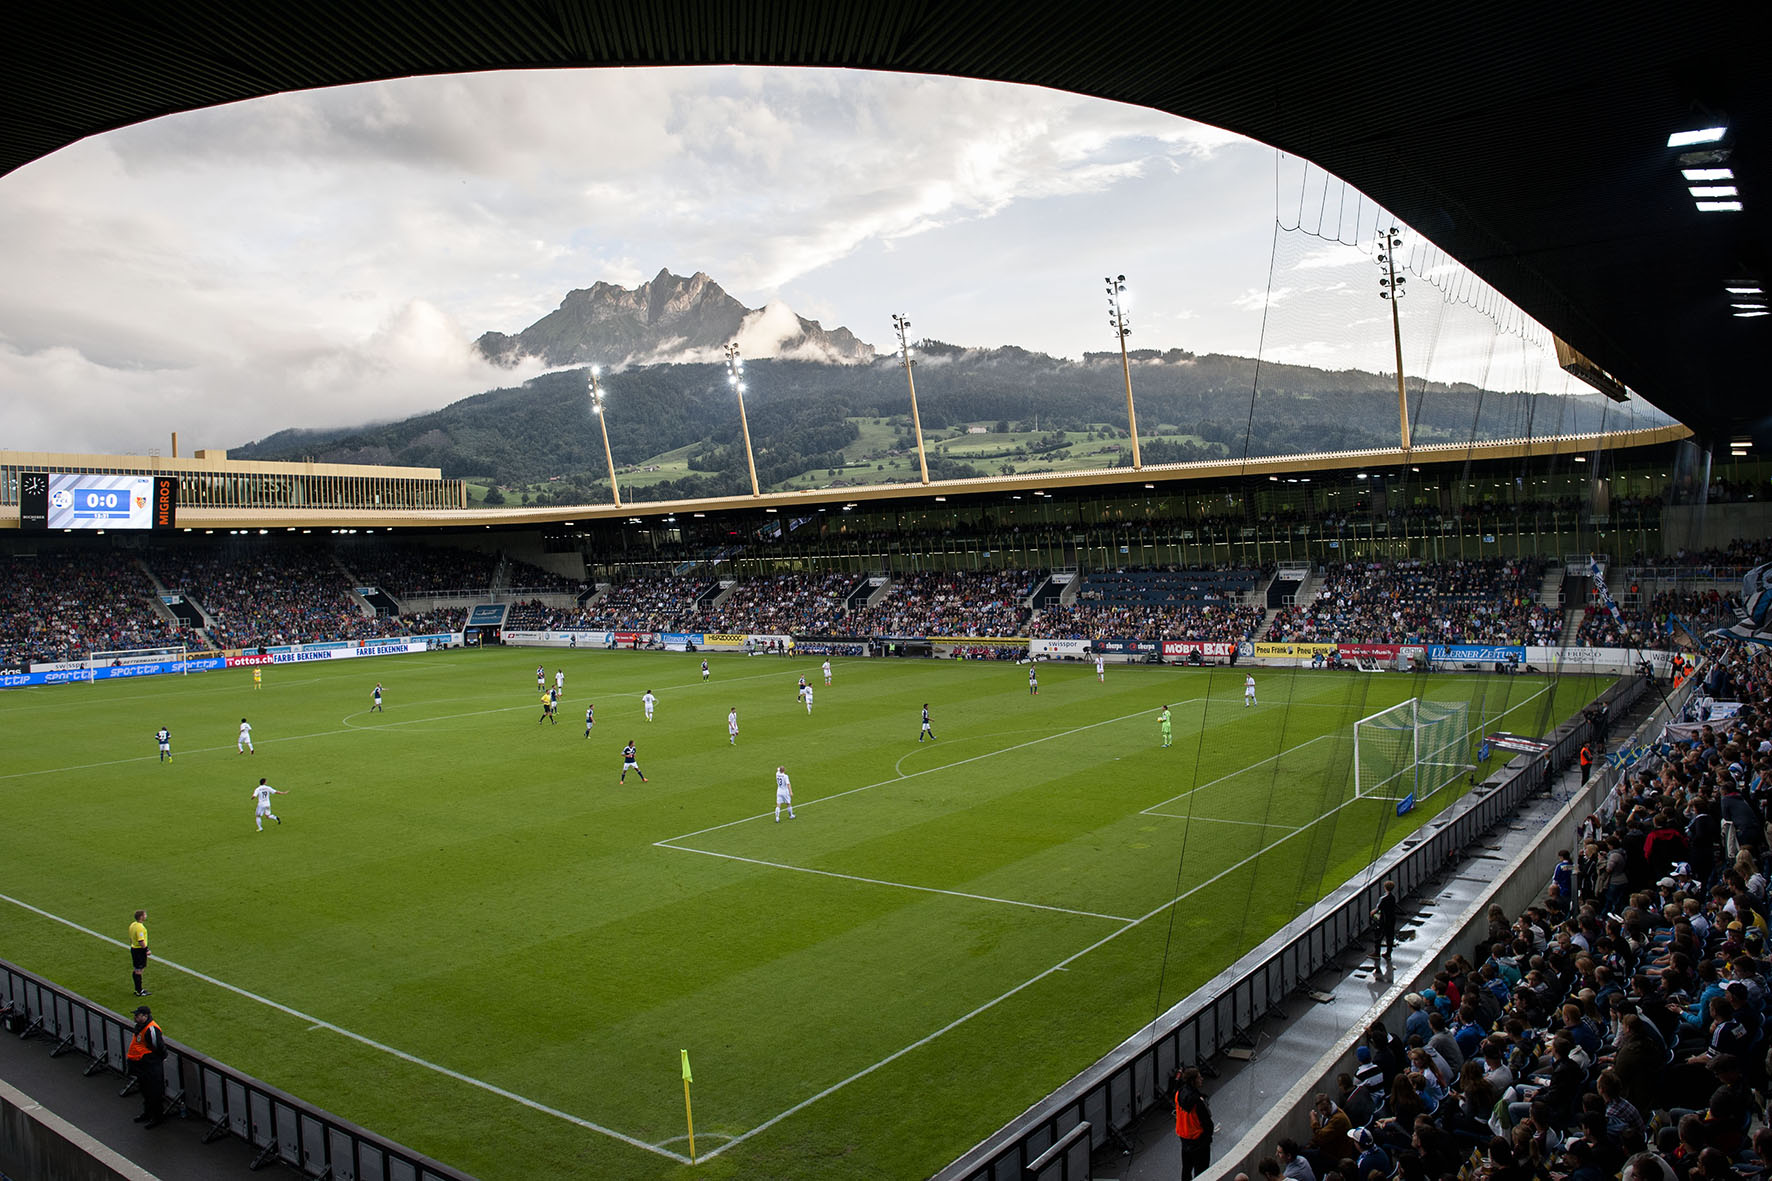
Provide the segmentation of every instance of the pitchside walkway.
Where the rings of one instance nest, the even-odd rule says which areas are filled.
[[[170,1118],[152,1131],[131,1121],[141,1110],[140,1094],[118,1097],[125,1079],[107,1071],[87,1078],[82,1072],[87,1058],[77,1051],[51,1059],[54,1039],[40,1035],[26,1040],[0,1032],[0,1078],[85,1136],[139,1166],[146,1174],[135,1174],[135,1181],[206,1181],[239,1180],[257,1152],[233,1136],[207,1145],[201,1141],[208,1128],[208,1120]],[[14,1173],[15,1181],[28,1181],[25,1173]],[[4,1167],[6,1153],[0,1148],[0,1167]],[[134,1007],[119,1001],[120,1010]]]
[[[1216,1119],[1214,1162],[1269,1116],[1274,1104],[1315,1067],[1325,1048],[1357,1025],[1363,1027],[1372,1008],[1398,980],[1412,978],[1425,967],[1421,950],[1456,928],[1468,908],[1494,882],[1493,872],[1532,845],[1579,784],[1579,769],[1573,766],[1560,777],[1551,795],[1536,797],[1505,826],[1490,834],[1482,847],[1404,901],[1399,924],[1399,942],[1390,965],[1378,970],[1371,955],[1351,948],[1340,957],[1340,969],[1329,968],[1311,981],[1312,987],[1334,998],[1325,1004],[1296,992],[1283,1007],[1284,1015],[1274,1014],[1259,1024],[1252,1060],[1221,1058],[1212,1062],[1220,1077],[1207,1080],[1206,1094]],[[1139,1121],[1131,1138],[1132,1152],[1106,1150],[1096,1155],[1091,1177],[1121,1181],[1170,1181],[1180,1173],[1180,1152],[1171,1112],[1158,1108]],[[1642,720],[1634,713],[1613,731],[1624,734]]]

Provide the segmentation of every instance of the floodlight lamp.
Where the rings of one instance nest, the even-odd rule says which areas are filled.
[[[1726,126],[1709,127],[1672,133],[1668,137],[1666,146],[1670,148],[1684,147],[1719,142],[1727,132]]]
[[[1740,200],[1696,200],[1695,205],[1697,210],[1701,212],[1740,212],[1743,207]]]
[[[1123,274],[1116,276],[1116,282],[1120,283],[1124,283],[1126,278]]]
[[[1682,177],[1690,182],[1705,182],[1735,180],[1732,168],[1682,168]]]
[[[593,365],[590,370],[592,376],[596,377],[600,376],[600,365]]]
[[[1689,186],[1689,191],[1694,198],[1734,197],[1739,195],[1738,187],[1732,184],[1726,185],[1697,185]]]
[[[1733,295],[1758,295],[1763,294],[1763,288],[1758,284],[1750,285],[1745,284],[1725,286],[1726,293]]]

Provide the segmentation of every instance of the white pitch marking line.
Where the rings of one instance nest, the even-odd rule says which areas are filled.
[[[852,794],[898,783],[914,778],[950,769],[1097,728],[1136,718],[1155,715],[1147,708],[1131,713],[1063,731],[949,763],[912,772],[805,801],[795,801],[798,806],[831,801]],[[772,816],[772,812],[764,812],[653,842],[656,847],[677,848],[675,842]],[[1190,699],[1175,704],[1185,705],[1201,699]]]
[[[743,863],[858,882],[974,900],[1029,908],[1130,924],[1134,920],[1128,917],[1051,905],[912,884],[843,873],[676,845],[665,847]]]
[[[1297,831],[1299,826],[1267,822],[1260,822],[1182,814],[1153,812],[1148,810],[1144,814],[1187,820],[1191,822],[1200,822],[1283,829],[1289,831]]]
[[[1179,895],[1038,974],[936,1030],[791,1107],[701,1157],[706,1160],[747,1140],[841,1089],[925,1045],[1037,983],[1054,972],[1066,970],[1069,965],[1241,868],[1260,856],[1360,800],[1343,802],[1292,833],[1283,836]]]
[[[691,1163],[688,1157],[647,1143],[638,1139],[398,1049],[176,962],[156,956],[154,962],[162,967],[178,971],[214,986],[298,1019],[311,1022],[310,1029],[324,1029],[378,1051],[590,1131],[597,1132],[632,1146],[684,1164]],[[124,943],[8,895],[0,894],[1,900],[119,948],[126,947]]]
[[[1319,736],[1282,751],[1241,769],[1190,789],[1143,809],[1140,814],[1172,815],[1155,811],[1164,806],[1218,784],[1237,777],[1260,766],[1301,750],[1331,737],[1333,735],[1319,735]]]

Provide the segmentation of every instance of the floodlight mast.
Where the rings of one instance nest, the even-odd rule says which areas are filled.
[[[901,354],[901,364],[906,374],[909,387],[914,430],[922,484],[926,485],[930,482],[921,427],[913,375],[913,364],[908,345],[907,332],[911,323],[903,315],[894,313],[892,319],[900,342]]]
[[[1395,266],[1395,256],[1402,243],[1399,227],[1394,226],[1379,232],[1377,262],[1385,274],[1380,280],[1381,298],[1389,302],[1392,320],[1399,410],[1401,451],[1408,452],[1411,448],[1411,436],[1409,423],[1401,342],[1398,303],[1405,294],[1406,278],[1397,276]]]
[[[741,419],[741,425],[745,446],[753,497],[760,497],[760,492],[749,433],[744,401],[745,386],[742,379],[743,363],[739,355],[739,346],[735,341],[726,345],[725,352],[729,384],[737,395]]]
[[[600,366],[592,366],[589,372],[592,412],[596,416],[601,429],[611,485],[613,504],[618,508],[622,504],[617,483],[615,467],[613,461],[606,421],[604,397],[599,385]]]
[[[1121,296],[1126,292],[1125,275],[1105,278],[1110,311],[1110,325],[1114,330],[1120,347],[1134,470],[1143,468],[1129,366],[1126,338],[1130,333],[1129,322],[1123,310]]]

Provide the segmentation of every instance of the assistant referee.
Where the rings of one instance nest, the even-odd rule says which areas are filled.
[[[135,996],[150,996],[152,994],[143,987],[143,972],[150,956],[147,931],[145,925],[147,911],[138,909],[134,914],[134,919],[128,928],[129,944],[132,961],[132,971]]]

